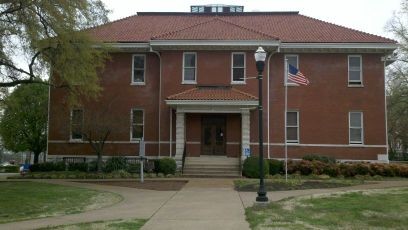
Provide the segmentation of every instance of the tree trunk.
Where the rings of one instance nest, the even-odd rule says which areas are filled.
[[[102,156],[101,152],[97,152],[97,171],[98,173],[102,173]]]
[[[34,152],[34,164],[38,164],[39,158],[39,154],[42,152]]]

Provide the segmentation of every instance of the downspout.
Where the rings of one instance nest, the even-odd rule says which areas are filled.
[[[384,97],[385,115],[385,122],[386,140],[386,153],[388,162],[386,163],[389,163],[389,151],[388,134],[388,118],[387,105],[387,101],[386,84],[385,86],[386,80],[386,57],[384,60],[384,70],[383,68],[384,74]]]
[[[275,53],[280,52],[280,48],[279,45],[277,51],[273,52],[268,56],[267,63],[267,96],[268,94],[267,101],[267,141],[268,139],[267,144],[268,159],[270,159],[270,62],[271,58]]]
[[[158,56],[159,60],[159,94],[158,113],[158,158],[160,158],[161,154],[161,112],[162,94],[162,88],[161,84],[162,80],[162,62],[160,53],[158,51],[154,51],[151,45],[150,48],[150,52],[154,53]]]

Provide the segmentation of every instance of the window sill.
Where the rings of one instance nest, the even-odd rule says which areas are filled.
[[[142,139],[143,138],[133,138],[129,141],[132,143],[140,143]]]
[[[352,84],[352,85],[348,84],[348,87],[351,88],[363,88],[364,86],[363,84],[357,85],[359,84],[354,84],[356,85]]]
[[[349,143],[350,147],[363,147],[364,145],[364,143]]]
[[[81,139],[70,139],[69,142],[72,143],[82,143],[85,142]]]
[[[129,85],[136,86],[144,86],[147,85],[143,82],[138,83],[140,82],[133,82]]]
[[[244,82],[236,81],[232,81],[231,84],[234,85],[244,85],[247,83],[243,81]]]
[[[184,81],[180,84],[189,85],[197,84],[197,82],[195,81]]]
[[[290,145],[297,146],[301,143],[297,142],[287,142],[286,145]]]

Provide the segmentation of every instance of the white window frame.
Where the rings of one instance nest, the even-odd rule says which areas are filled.
[[[244,52],[232,52],[231,55],[231,83],[234,84],[246,84],[246,53]],[[234,70],[233,72],[234,68],[244,68],[244,79],[242,81],[238,81],[234,80],[234,75],[233,77]],[[243,54],[244,56],[244,66],[242,67],[234,67],[234,55],[237,54]]]
[[[348,71],[348,86],[351,87],[363,87],[363,68],[362,63],[363,65],[362,56],[363,55],[348,55],[347,61]],[[350,79],[350,58],[353,58],[351,57],[356,57],[360,58],[360,84],[349,84],[352,82],[357,82],[359,81],[351,80]]]
[[[131,85],[145,85],[146,83],[146,54],[133,54],[132,57],[132,68],[131,81]],[[136,56],[141,57],[143,57],[144,61],[143,73],[143,82],[135,82],[134,79],[134,69],[135,71],[134,63],[134,59]]]
[[[364,116],[362,111],[350,111],[349,114],[349,132],[349,144],[352,145],[364,145],[364,123],[363,118]],[[361,122],[361,127],[352,127],[351,124],[351,114],[353,113],[358,113],[360,114]],[[353,141],[351,139],[351,129],[361,129],[361,142]]]
[[[286,121],[285,125],[286,133],[286,143],[289,144],[299,144],[300,142],[300,134],[299,111],[297,110],[287,110],[286,115]],[[288,126],[288,121],[287,117],[288,113],[292,113],[293,112],[297,114],[297,126]],[[287,135],[288,131],[286,130],[289,128],[297,128],[297,140],[290,140],[290,142],[287,138]]]
[[[299,69],[299,55],[297,54],[285,54],[284,57],[284,85],[291,86],[300,86],[297,84],[292,82],[288,82],[288,65],[287,58],[290,57],[296,57],[297,62],[295,67],[298,69]]]
[[[144,109],[136,108],[132,108],[130,114],[130,140],[133,141],[139,141],[143,138],[144,140],[145,132],[145,113]],[[143,129],[142,138],[137,137],[133,137],[133,112],[135,111],[142,111],[142,115],[143,123],[142,122]],[[135,125],[139,125],[141,124],[137,124]]]
[[[83,141],[83,135],[81,132],[81,138],[73,138],[72,127],[73,123],[72,125],[73,117],[73,111],[76,110],[81,110],[82,112],[82,118],[81,125],[83,130],[84,126],[83,128],[84,124],[84,110],[81,108],[75,108],[70,110],[70,141],[73,142],[79,142]]]
[[[182,73],[182,84],[197,84],[197,60],[198,56],[196,52],[183,52],[183,57],[182,55],[183,60]],[[193,68],[191,67],[185,67],[185,55],[188,54],[194,54],[195,56],[195,68],[194,66],[195,72],[194,70],[195,76],[195,80],[185,80],[185,68]]]

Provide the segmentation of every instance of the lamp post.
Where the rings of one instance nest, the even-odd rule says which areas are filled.
[[[268,201],[268,197],[266,196],[266,192],[264,184],[264,170],[263,147],[263,113],[262,100],[263,96],[262,91],[262,79],[263,79],[262,75],[264,68],[266,56],[266,53],[262,47],[258,47],[258,48],[255,53],[256,66],[258,73],[258,87],[259,95],[258,114],[259,148],[259,154],[260,184],[256,199],[257,202],[266,202]]]

